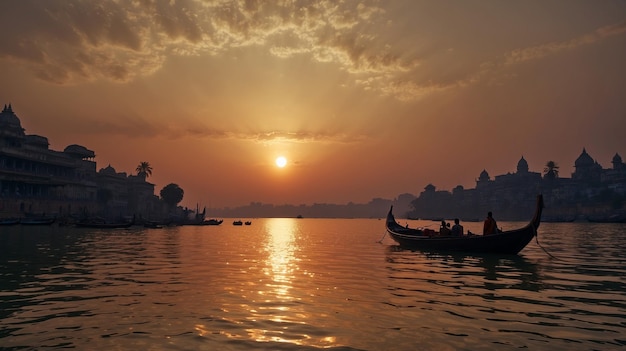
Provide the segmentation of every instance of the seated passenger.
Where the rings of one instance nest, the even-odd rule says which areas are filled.
[[[444,236],[446,235],[450,235],[451,231],[449,227],[450,227],[450,224],[445,222],[445,220],[442,220],[440,230],[440,235]]]
[[[451,230],[452,236],[456,236],[459,237],[463,236],[463,232],[464,230],[463,226],[459,224],[459,219],[455,217],[454,222],[455,224],[453,225]]]

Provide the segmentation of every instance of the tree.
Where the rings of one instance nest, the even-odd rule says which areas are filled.
[[[551,179],[555,179],[559,177],[558,174],[558,169],[559,167],[557,163],[553,161],[548,161],[544,169],[544,178]]]
[[[143,175],[147,178],[148,177],[152,174],[152,166],[148,163],[150,162],[143,161],[137,166],[136,171],[138,175]]]
[[[180,202],[182,201],[184,194],[184,190],[174,183],[170,183],[163,188],[160,192],[161,199],[169,206],[173,208]]]

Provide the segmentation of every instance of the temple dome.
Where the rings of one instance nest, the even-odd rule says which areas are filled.
[[[517,165],[517,173],[527,173],[529,169],[528,163],[527,162],[524,158],[523,156],[522,156]]]
[[[583,150],[580,156],[576,159],[575,163],[575,167],[592,167],[595,163],[591,156],[587,153],[585,148],[583,148]]]
[[[616,153],[612,160],[612,163],[615,164],[620,164],[622,163],[622,159],[620,155],[617,153]]]
[[[48,139],[45,137],[37,135],[27,135],[26,138],[27,142],[30,144],[38,147],[47,149],[49,145]]]
[[[490,177],[487,171],[485,170],[484,170],[480,173],[479,180],[489,180],[490,178]]]
[[[91,158],[95,157],[95,155],[94,151],[90,150],[83,146],[75,144],[74,144],[67,146],[64,150],[65,153],[77,156],[83,158]]]
[[[112,175],[116,175],[117,173],[115,169],[109,164],[106,168],[102,168],[99,172],[103,174]]]
[[[15,113],[14,113],[10,104],[9,105],[5,105],[1,113],[0,114],[0,125],[8,125],[12,127],[16,127],[21,129],[21,123],[19,119]]]

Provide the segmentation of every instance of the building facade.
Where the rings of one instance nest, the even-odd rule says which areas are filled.
[[[148,183],[144,176],[137,176],[118,173],[110,166],[96,173],[95,152],[80,145],[69,145],[62,151],[50,150],[47,137],[26,134],[19,118],[10,105],[5,105],[0,115],[0,217],[8,217],[34,215],[63,216],[103,215],[108,216],[156,215],[162,206],[154,193],[154,184]]]
[[[574,164],[575,169],[570,178],[559,177],[557,169],[545,170],[545,174],[529,171],[528,162],[522,157],[518,162],[516,172],[496,176],[492,178],[486,170],[482,171],[476,180],[476,188],[464,190],[462,186],[455,187],[453,191],[437,190],[433,184],[428,184],[416,199],[412,202],[413,208],[409,215],[416,218],[449,218],[460,217],[466,220],[477,220],[484,217],[488,211],[496,211],[501,219],[512,220],[525,220],[533,211],[535,204],[535,194],[543,194],[546,207],[544,211],[544,220],[567,221],[578,219],[603,220],[613,217],[618,220],[622,218],[626,221],[626,166],[617,152],[612,159],[612,167],[605,169],[587,153],[584,148]]]

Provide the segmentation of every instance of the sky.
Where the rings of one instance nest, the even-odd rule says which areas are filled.
[[[111,165],[119,172],[133,173],[140,162],[149,162],[154,170],[148,181],[155,184],[155,195],[168,183],[178,184],[185,192],[181,205],[223,208],[258,202],[269,204],[366,203],[375,198],[392,199],[405,192],[417,195],[430,183],[440,190],[451,190],[458,185],[471,189],[482,170],[493,176],[516,171],[517,162],[524,156],[531,171],[542,172],[548,160],[558,163],[560,177],[571,177],[574,162],[584,149],[606,169],[616,153],[626,160],[626,2],[622,0],[551,0],[547,1],[453,0],[318,1],[138,0],[93,1],[59,0],[1,0],[0,5],[0,104],[11,104],[27,133],[48,137],[51,149],[60,151],[76,143],[96,152],[97,170]],[[288,159],[285,168],[277,167],[275,161],[280,155]]]

